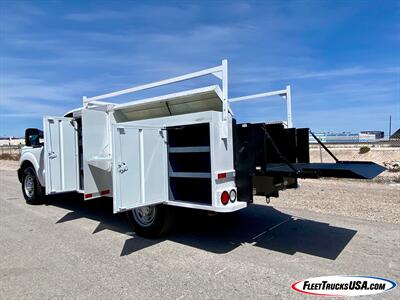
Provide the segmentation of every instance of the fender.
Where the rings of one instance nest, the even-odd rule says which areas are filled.
[[[21,175],[23,164],[27,162],[30,162],[34,168],[35,171],[40,184],[44,187],[45,185],[45,177],[44,162],[43,151],[44,147],[39,147],[35,148],[31,147],[24,147],[21,151],[20,163],[20,167],[18,171],[18,176],[21,182]]]

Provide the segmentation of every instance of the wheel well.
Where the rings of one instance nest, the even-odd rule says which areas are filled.
[[[23,172],[26,168],[31,167],[35,172],[35,169],[33,165],[30,161],[27,160],[23,161],[23,162],[18,170],[18,178],[20,182],[22,182],[22,178]]]

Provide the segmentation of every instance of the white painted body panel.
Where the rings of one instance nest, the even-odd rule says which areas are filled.
[[[191,113],[205,111],[217,110],[218,111],[222,110],[222,92],[218,86],[211,86],[209,87],[201,88],[187,91],[159,96],[145,99],[137,100],[114,106],[113,111],[123,115],[126,121],[143,120],[147,120],[153,118],[157,118]]]
[[[101,189],[110,189],[114,197],[114,212],[117,212],[145,205],[160,203],[176,206],[220,212],[232,212],[248,206],[243,202],[229,202],[225,207],[219,201],[222,190],[236,189],[234,179],[232,134],[232,120],[231,115],[228,119],[229,126],[228,139],[222,139],[220,135],[221,112],[211,111],[120,123],[116,122],[112,112],[107,112],[89,109],[82,112],[83,122],[83,127],[87,126],[83,131],[84,159],[84,167],[85,181],[84,190],[85,194],[92,193],[96,195],[90,199],[100,196]],[[165,127],[197,124],[210,123],[210,145],[212,192],[212,206],[185,202],[169,199],[168,190],[167,146],[165,143],[156,148],[157,142],[150,139],[145,145],[139,141],[139,128],[151,129],[158,135],[159,129]],[[25,160],[29,160],[35,168],[40,182],[45,187],[44,148],[23,147],[21,155],[21,163]],[[147,170],[144,175],[140,170],[140,156],[131,154],[138,153],[143,145],[142,153],[147,155],[146,161],[157,158],[158,162]],[[117,169],[120,161],[125,161],[129,167],[128,173],[133,174],[132,178],[125,180],[120,178],[129,178],[129,176],[121,176]],[[121,135],[111,134],[111,127],[116,132],[118,127],[126,128],[129,133],[120,140]],[[216,175],[221,172],[229,172],[233,174],[226,179],[218,180]],[[90,172],[96,162],[101,165],[94,166],[105,172]],[[155,192],[146,197],[145,191]],[[121,158],[121,146],[125,152]],[[123,197],[118,196],[120,192],[124,193]],[[143,160],[142,166],[146,165]],[[101,163],[101,158],[105,159]],[[107,183],[109,179],[112,183]],[[123,191],[117,189],[121,187]],[[106,183],[101,186],[102,182]]]
[[[25,161],[29,161],[31,163],[34,168],[37,175],[37,177],[40,183],[44,188],[45,184],[45,177],[44,156],[44,147],[34,147],[26,146],[21,149],[21,155],[19,160],[20,166],[20,168]]]
[[[85,194],[90,194],[93,196],[85,199],[93,199],[101,196],[101,192],[108,196],[112,194],[112,163],[111,150],[109,113],[102,110],[88,109],[83,109],[81,114],[82,118],[82,132],[83,154],[84,188]],[[108,191],[107,195],[104,191]]]
[[[228,66],[226,59],[219,66],[164,80],[92,97],[83,97],[83,107],[70,111],[69,116],[82,119],[84,192],[94,198],[101,195],[101,191],[108,190],[114,194],[114,212],[147,204],[162,202],[166,204],[222,212],[230,212],[246,207],[244,202],[230,202],[225,206],[220,203],[221,192],[235,189],[235,174],[233,158],[232,115],[229,102],[248,100],[275,95],[283,96],[287,100],[288,126],[291,127],[291,91],[289,86],[284,90],[247,96],[229,100],[228,95]],[[162,166],[168,154],[168,146],[162,147],[155,134],[140,133],[146,127],[164,128],[170,126],[190,125],[208,123],[210,127],[210,147],[202,151],[210,152],[211,166],[211,174],[203,174],[212,181],[212,205],[204,205],[185,202],[169,198],[168,193],[164,195],[164,189],[168,184],[168,165],[165,173]],[[79,165],[78,158],[73,158],[70,154],[76,155],[76,141],[60,139],[68,148],[63,149],[65,153],[71,150],[65,161],[51,169],[50,162],[47,158],[50,142],[46,140],[46,146],[41,148],[28,147],[22,150],[21,163],[25,160],[29,160],[35,168],[40,183],[46,186],[46,192],[62,192],[73,188],[74,174],[71,178],[65,175],[73,172],[76,167],[76,191],[79,186]],[[214,86],[197,89],[119,104],[99,101],[192,79],[212,75],[221,80],[220,87]],[[117,174],[119,164],[124,161],[129,162],[127,172],[135,172],[128,180]],[[118,127],[124,127],[128,133],[124,138],[116,132]],[[217,179],[219,173],[230,174],[223,179]],[[177,149],[173,151],[190,151],[191,149]],[[156,156],[154,167],[150,160]],[[161,168],[161,172],[156,172],[156,168]],[[54,189],[52,185],[60,185]],[[118,186],[122,189],[117,191]]]
[[[118,123],[114,115],[114,111],[83,109],[82,113],[84,176],[84,194],[93,194],[90,199],[101,196],[101,191],[109,189],[114,198],[114,212],[121,211],[151,204],[162,203],[170,205],[220,212],[231,212],[246,207],[247,203],[235,201],[224,206],[220,201],[221,192],[235,189],[232,135],[232,116],[228,116],[228,139],[221,137],[222,116],[220,111],[207,111],[150,119]],[[158,135],[159,129],[168,127],[197,124],[208,123],[210,127],[210,142],[211,174],[207,175],[212,183],[212,205],[206,205],[180,201],[176,199],[170,199],[168,193],[168,170],[167,157],[168,149],[166,143],[160,144],[158,140],[144,135],[141,142],[139,136],[139,130],[150,127]],[[32,162],[38,175],[39,180],[43,186],[47,186],[45,174],[45,152],[43,148],[28,148],[22,152],[21,161],[28,160]],[[67,186],[62,187],[61,176],[53,175],[60,187],[57,189],[53,188],[47,193],[54,193],[74,190],[78,190],[77,185],[73,187]],[[125,161],[128,165],[129,172],[133,177],[123,176],[118,172],[118,164]],[[130,133],[121,139],[121,135],[116,134],[118,127],[123,127]],[[233,175],[223,179],[217,179],[217,173],[226,172]],[[77,141],[73,140],[67,147],[74,148]],[[72,160],[67,166],[75,166],[78,160]],[[146,161],[150,161],[156,157],[156,162],[149,166]],[[64,119],[70,122],[72,118],[58,118]],[[52,174],[61,170],[51,170]],[[126,151],[121,156],[121,150]]]
[[[59,117],[46,117],[43,119],[44,125],[44,148],[43,155],[45,170],[46,170],[45,185],[46,194],[61,193],[59,192],[77,191],[79,188],[78,151],[77,128],[76,122],[73,118]]]
[[[232,118],[230,114],[227,121],[229,125],[228,138],[224,140],[221,136],[222,116],[222,112],[213,111],[202,112],[143,120],[120,123],[120,125],[141,126],[147,126],[170,127],[205,123],[209,123],[210,127],[210,144],[211,166],[212,196],[212,206],[179,201],[179,199],[170,199],[166,198],[164,202],[169,205],[186,207],[221,212],[231,212],[248,206],[245,202],[230,202],[226,205],[222,204],[219,199],[221,194],[224,190],[229,192],[232,189],[236,189],[234,176],[229,176],[225,179],[217,179],[217,174],[223,172],[230,172],[234,174],[233,147],[232,142]]]
[[[114,201],[114,212],[122,211],[143,206],[156,204],[166,202],[168,195],[167,145],[165,133],[160,127],[138,126],[127,124],[114,124],[113,129],[113,154],[114,191],[113,195]]]

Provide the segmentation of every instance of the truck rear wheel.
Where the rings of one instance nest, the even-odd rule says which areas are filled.
[[[22,189],[24,197],[26,201],[26,203],[31,204],[39,204],[43,203],[44,197],[44,190],[42,186],[40,184],[38,180],[35,172],[33,168],[32,167],[28,167],[23,170],[22,180],[21,185],[22,183]]]
[[[168,206],[160,204],[161,205],[156,205],[140,207],[127,212],[127,216],[129,221],[136,233],[144,237],[155,238],[159,237],[167,233],[171,229],[173,222],[173,207]]]

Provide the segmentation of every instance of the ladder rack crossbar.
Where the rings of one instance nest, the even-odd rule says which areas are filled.
[[[171,78],[133,87],[126,89],[87,98],[85,96],[83,100],[85,106],[90,103],[90,102],[115,97],[126,94],[149,89],[155,88],[161,86],[179,82],[200,77],[208,75],[213,75],[221,79],[222,76],[222,81],[224,81],[224,74],[220,77],[215,74],[224,71],[223,66],[224,62],[223,60],[223,64],[219,66],[206,69],[191,73]],[[224,83],[222,86],[224,87]]]

